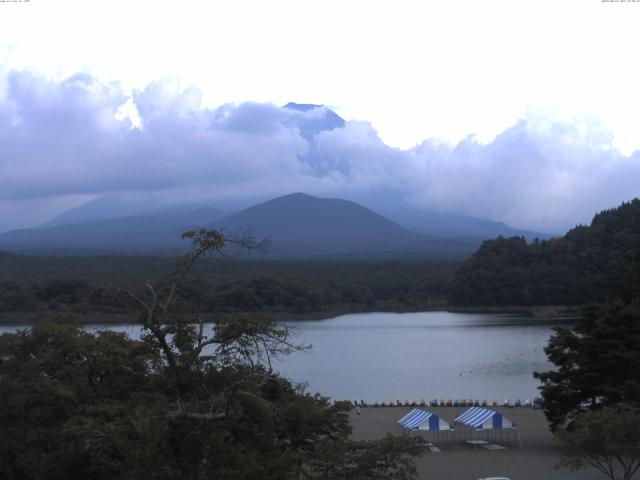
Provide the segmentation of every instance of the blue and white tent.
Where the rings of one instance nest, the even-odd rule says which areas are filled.
[[[408,414],[401,418],[398,422],[401,426],[409,430],[422,430],[439,432],[437,431],[448,431],[452,430],[449,424],[431,412],[420,409],[412,409]]]
[[[478,407],[471,407],[454,419],[455,423],[479,430],[496,429],[515,428],[516,424],[502,416],[500,413],[489,409]]]

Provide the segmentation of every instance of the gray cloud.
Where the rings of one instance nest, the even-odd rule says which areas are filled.
[[[602,138],[598,129],[582,133],[573,125],[554,124],[541,129],[534,123],[521,121],[499,135],[488,145],[480,145],[472,139],[465,139],[452,149],[437,148],[427,142],[416,149],[415,162],[425,168],[422,186],[413,186],[413,200],[423,205],[446,205],[453,210],[502,220],[510,224],[560,232],[578,222],[587,222],[596,211],[613,206],[640,194],[640,157],[637,153],[626,158],[610,146],[610,138]]]
[[[182,90],[174,82],[157,81],[127,97],[118,84],[102,82],[86,74],[78,74],[58,83],[33,73],[12,71],[7,75],[4,97],[0,102],[0,230],[37,221],[55,205],[62,208],[66,200],[120,192],[137,192],[174,198],[264,198],[294,191],[365,199],[387,193],[415,207],[502,220],[516,226],[556,232],[589,219],[594,212],[640,195],[640,155],[623,156],[611,146],[611,134],[596,124],[582,126],[522,119],[485,145],[469,137],[452,146],[428,140],[408,151],[392,148],[382,142],[371,125],[365,122],[340,122],[325,108],[302,110],[285,109],[272,104],[244,103],[203,108],[200,92],[194,88]],[[128,100],[134,102],[142,125],[138,128],[117,113]]]

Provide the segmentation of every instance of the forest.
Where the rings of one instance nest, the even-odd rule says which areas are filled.
[[[377,262],[371,261],[281,261],[220,259],[214,262],[204,262],[196,267],[190,278],[182,286],[183,309],[204,314],[261,312],[276,318],[286,318],[289,314],[298,318],[319,317],[355,311],[390,310],[400,311],[443,307],[446,303],[447,287],[459,263],[454,262],[394,261]],[[58,312],[76,313],[80,320],[90,317],[102,321],[121,321],[137,312],[137,306],[120,290],[148,282],[161,288],[175,262],[166,257],[106,256],[31,256],[2,253],[0,257],[0,315],[6,322],[39,317],[48,313]]]
[[[640,199],[635,199],[616,208],[597,213],[589,226],[576,226],[563,237],[528,244],[523,237],[500,238],[484,242],[476,253],[460,267],[449,287],[448,294],[449,303],[459,305],[581,305],[617,298],[627,302],[640,296]]]

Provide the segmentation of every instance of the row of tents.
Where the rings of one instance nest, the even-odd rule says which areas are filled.
[[[407,415],[398,420],[398,424],[403,428],[410,431],[437,432],[454,432],[459,426],[464,434],[470,434],[473,438],[475,433],[482,432],[498,432],[500,433],[509,431],[513,432],[519,443],[521,444],[519,436],[516,429],[516,424],[506,418],[500,413],[490,409],[479,407],[471,407],[463,412],[455,418],[453,426],[449,423],[430,411],[416,408],[412,409]]]

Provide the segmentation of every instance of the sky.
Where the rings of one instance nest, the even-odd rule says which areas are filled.
[[[297,191],[329,196],[371,195],[390,190],[412,207],[483,217],[521,227],[556,233],[588,220],[595,212],[640,195],[640,66],[636,60],[640,34],[640,2],[605,2],[601,0],[417,1],[314,1],[154,2],[31,0],[27,2],[0,2],[0,231],[44,222],[62,211],[102,195],[123,193],[186,199],[276,195]],[[325,105],[347,121],[344,127],[307,136],[300,131],[301,115],[278,108],[290,101]]]

